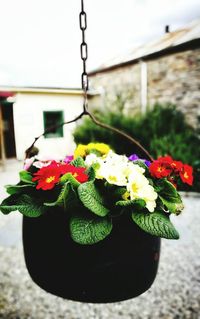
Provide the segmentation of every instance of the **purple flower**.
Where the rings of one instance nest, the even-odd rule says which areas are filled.
[[[139,157],[135,154],[131,154],[133,155],[130,155],[128,159],[131,161],[134,161],[139,159]]]
[[[74,159],[74,156],[73,155],[69,155],[65,157],[63,161],[68,164]]]
[[[144,160],[145,165],[148,167],[150,166],[151,162],[147,160]]]
[[[149,167],[151,163],[151,162],[145,159],[139,158],[137,154],[134,154],[130,155],[128,159],[131,161],[135,161],[140,160],[144,162],[147,167]]]

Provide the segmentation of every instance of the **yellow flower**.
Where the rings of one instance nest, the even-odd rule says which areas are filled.
[[[94,149],[95,150],[99,151],[102,155],[106,154],[110,151],[110,147],[106,144],[102,143],[90,143],[87,145],[87,149],[90,150]]]
[[[88,154],[89,154],[91,150],[96,150],[102,154],[100,155],[104,155],[106,154],[110,151],[110,147],[106,144],[102,143],[90,143],[87,145],[79,144],[76,149],[74,153],[74,156],[75,160],[78,156],[84,157]]]
[[[75,160],[78,156],[85,157],[86,155],[87,145],[79,144],[76,149],[74,153],[74,156]]]

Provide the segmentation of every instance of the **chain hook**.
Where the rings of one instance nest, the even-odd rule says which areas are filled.
[[[83,62],[83,71],[81,77],[81,81],[82,87],[84,94],[83,111],[86,115],[88,111],[88,101],[87,94],[89,87],[89,83],[88,76],[86,68],[86,63],[88,56],[88,46],[85,39],[85,32],[87,28],[87,15],[84,9],[84,0],[81,0],[81,11],[79,15],[79,18],[80,28],[82,32],[82,42],[80,46],[80,50],[81,58]]]

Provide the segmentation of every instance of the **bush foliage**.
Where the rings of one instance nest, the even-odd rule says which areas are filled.
[[[171,105],[163,106],[159,105],[155,105],[153,109],[148,111],[143,115],[129,116],[131,115],[123,115],[123,112],[116,112],[106,110],[101,112],[97,111],[95,113],[99,120],[112,126],[122,130],[130,135],[140,142],[150,153],[155,159],[159,156],[169,154],[175,159],[189,164],[193,166],[195,171],[195,183],[193,189],[195,191],[200,191],[200,141],[198,131],[189,125],[186,121],[183,113],[177,110],[175,106]],[[74,138],[76,143],[86,144],[90,142],[103,142],[109,144],[117,153],[130,155],[131,154],[136,153],[141,156],[144,157],[140,150],[123,137],[108,130],[97,126],[88,118],[85,118],[81,125],[77,127],[74,133]]]

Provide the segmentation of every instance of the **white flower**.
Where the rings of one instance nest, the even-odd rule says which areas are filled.
[[[131,171],[137,171],[139,173],[144,174],[145,173],[145,169],[137,164],[132,164],[134,163],[130,162],[128,163],[128,167],[129,167]]]
[[[118,169],[113,166],[114,167],[104,164],[106,165],[101,166],[98,170],[98,175],[106,179],[107,182],[114,185],[121,186],[126,186],[127,184],[127,180],[126,176],[123,172],[123,170]]]
[[[149,181],[147,179],[143,174],[145,173],[145,169],[136,164],[131,163],[126,156],[117,154],[112,151],[108,151],[110,152],[106,155],[99,157],[94,154],[90,154],[86,157],[85,162],[88,167],[97,162],[99,165],[95,170],[97,180],[98,179],[104,179],[110,184],[121,186],[126,186],[132,200],[133,199],[140,198],[145,200],[147,209],[150,211],[153,211],[156,205],[155,200],[157,196],[152,186],[149,185]]]
[[[115,153],[111,150],[107,155],[108,156],[104,156],[104,161],[109,165],[114,166],[112,165],[123,168],[127,167],[128,163],[129,163],[128,158],[124,155],[119,155]]]
[[[92,153],[88,155],[87,155],[85,159],[85,163],[87,167],[88,167],[94,164],[99,162],[100,159],[96,154]]]
[[[127,184],[127,172],[128,158],[125,156],[116,154],[112,151],[110,151],[107,155],[102,158],[102,163],[101,161],[100,166],[97,172],[100,178],[105,178],[108,183],[113,184],[119,186],[126,186]]]
[[[156,202],[157,194],[154,190],[154,188],[150,185],[148,180],[145,176],[135,169],[129,176],[128,181],[127,189],[130,193],[130,197],[132,200],[137,199],[143,199],[146,203],[146,208],[151,212],[153,212],[156,206]]]
[[[143,174],[145,173],[145,169],[136,164],[131,163],[133,162],[128,162],[126,168],[125,172],[127,177],[129,178],[130,175],[134,174],[135,171],[135,174],[140,173],[138,174]]]

